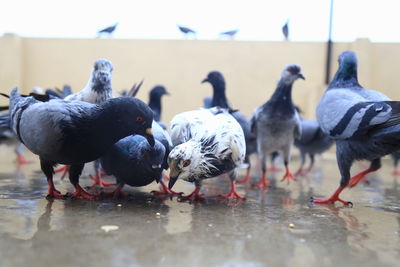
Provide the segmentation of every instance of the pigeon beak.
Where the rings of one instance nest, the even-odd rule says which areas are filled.
[[[299,73],[298,76],[298,78],[305,80],[305,76],[304,78],[303,74]]]
[[[146,136],[145,136],[147,140],[151,147],[154,147],[155,143],[155,141],[152,130],[151,128],[148,128],[145,130]]]
[[[169,185],[168,183],[168,188],[171,190],[178,179],[178,176],[174,177],[170,176]]]
[[[203,79],[201,83],[209,82],[209,80],[210,79],[206,78],[204,80]]]

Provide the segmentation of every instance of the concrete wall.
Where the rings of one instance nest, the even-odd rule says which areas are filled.
[[[162,120],[168,123],[174,114],[202,106],[202,98],[212,94],[211,85],[200,83],[210,70],[219,70],[224,74],[227,85],[227,95],[233,107],[239,109],[250,117],[254,108],[267,100],[274,90],[282,69],[289,63],[301,64],[306,81],[297,81],[293,90],[293,99],[305,112],[305,118],[315,118],[315,108],[324,89],[326,43],[313,42],[269,42],[185,40],[81,39],[60,39],[24,38],[10,34],[0,37],[0,87],[2,92],[7,92],[13,87],[17,86],[24,92],[28,92],[33,86],[48,87],[61,87],[65,84],[71,85],[74,91],[78,91],[86,85],[94,61],[99,58],[106,58],[112,61],[114,66],[113,79],[114,96],[122,89],[129,89],[132,84],[144,78],[145,82],[138,97],[147,102],[148,92],[154,85],[163,84],[172,95],[164,98],[163,105],[164,109]],[[351,49],[357,52],[359,59],[359,81],[365,87],[378,89],[395,99],[399,99],[397,91],[400,86],[397,64],[400,60],[400,44],[372,43],[365,39],[349,43],[334,43],[334,51],[332,67],[332,76],[336,70],[338,54],[344,50]],[[1,100],[0,104],[6,104],[6,100]]]

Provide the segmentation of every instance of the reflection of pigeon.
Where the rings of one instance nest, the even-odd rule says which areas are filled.
[[[238,29],[233,30],[227,31],[220,33],[220,36],[226,36],[231,39],[235,39],[234,38],[238,31]]]
[[[276,89],[272,96],[266,103],[255,110],[252,120],[252,127],[257,139],[257,150],[262,166],[262,179],[256,186],[264,187],[269,185],[266,179],[266,164],[267,156],[274,152],[282,152],[285,166],[286,172],[282,180],[288,179],[289,180],[294,178],[288,167],[291,149],[294,139],[301,135],[301,128],[299,116],[292,102],[292,87],[294,82],[298,79],[305,79],[301,72],[300,66],[293,64],[286,66],[282,73]]]
[[[109,36],[113,35],[112,34],[115,30],[118,25],[118,23],[113,24],[115,25],[110,26],[98,31],[98,36],[100,36],[104,34],[108,35]]]
[[[23,144],[40,158],[41,168],[48,180],[49,189],[48,193],[50,197],[62,198],[61,193],[55,189],[53,182],[53,166],[59,163],[71,165],[69,172],[69,177],[76,190],[73,196],[91,199],[94,198],[79,186],[79,178],[85,163],[97,159],[121,138],[135,133],[145,136],[151,145],[154,145],[154,138],[151,132],[151,125],[153,117],[152,112],[148,106],[140,100],[126,97],[111,99],[100,105],[96,105],[80,101],[51,100],[47,102],[42,102],[31,96],[23,97],[19,95],[17,89],[13,89],[10,95],[10,107],[11,125],[14,133]]]
[[[400,102],[391,101],[388,97],[377,91],[364,89],[358,82],[357,73],[357,59],[355,53],[351,51],[345,51],[339,57],[339,67],[333,79],[318,105],[317,110],[317,118],[322,130],[336,140],[336,150],[337,160],[341,176],[340,186],[332,196],[326,199],[312,199],[316,203],[332,203],[339,201],[346,205],[352,204],[341,199],[340,200],[339,195],[346,186],[354,186],[368,173],[375,171],[380,168],[381,164],[380,158],[385,155],[391,153],[400,149]],[[371,161],[371,167],[350,178],[350,169],[354,161],[363,159]]]
[[[282,28],[282,32],[286,41],[290,40],[289,39],[289,21],[287,21]]]
[[[187,27],[182,26],[178,25],[177,26],[181,32],[186,36],[184,37],[188,37],[189,35],[193,35],[194,39],[196,36],[196,31],[193,30]]]
[[[231,180],[231,191],[222,197],[236,198],[244,198],[237,194],[234,181],[237,175],[236,168],[244,161],[246,146],[243,131],[235,119],[230,115],[226,109],[216,108],[211,108],[180,113],[173,118],[171,122],[171,137],[174,147],[170,153],[168,158],[168,162],[170,169],[170,176],[169,189],[173,186],[178,179],[196,183],[196,188],[193,193],[181,199],[204,199],[199,193],[202,180],[218,176],[228,172]]]
[[[333,144],[334,140],[322,131],[317,121],[302,119],[301,117],[301,134],[299,138],[294,140],[294,145],[299,149],[301,158],[301,164],[298,170],[295,175],[305,175],[310,172],[313,167],[316,154],[320,154],[324,152],[330,148]],[[308,155],[310,159],[310,163],[309,167],[305,170],[303,170],[306,158],[306,155]]]
[[[256,140],[254,136],[251,132],[250,126],[250,120],[243,114],[237,111],[233,110],[230,106],[226,97],[225,90],[225,80],[222,74],[218,71],[210,71],[207,76],[201,83],[208,82],[212,85],[213,89],[213,95],[210,106],[215,107],[227,108],[243,129],[244,134],[246,142],[246,156],[245,161],[248,165],[246,176],[243,180],[240,180],[240,182],[244,182],[250,180],[250,163],[249,156],[256,152]]]

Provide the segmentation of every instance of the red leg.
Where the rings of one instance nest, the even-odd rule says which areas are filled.
[[[20,165],[25,164],[32,163],[32,161],[30,161],[26,160],[26,159],[23,155],[17,154],[16,162]]]
[[[120,198],[127,197],[127,194],[122,191],[123,188],[124,187],[119,185],[115,190],[111,192],[103,193],[100,196],[103,198]]]
[[[331,197],[325,199],[319,198],[312,198],[312,202],[314,203],[321,204],[334,204],[337,200],[345,205],[349,205],[353,206],[352,202],[346,201],[343,200],[339,198],[339,196],[342,191],[346,186],[340,186],[332,195]]]
[[[75,192],[71,194],[72,193],[67,193],[68,198],[69,197],[76,198],[80,197],[84,199],[91,200],[93,200],[97,198],[98,196],[90,194],[83,189],[79,184],[76,184],[75,187]]]
[[[64,198],[64,194],[63,196],[55,187],[52,179],[49,179],[48,182],[48,193],[47,198],[51,198],[62,199]]]
[[[352,188],[356,186],[360,181],[364,179],[366,174],[376,171],[378,169],[373,169],[369,168],[363,171],[362,171],[351,178],[348,184],[349,187]]]
[[[399,176],[400,174],[399,170],[396,168],[393,170],[393,176]]]
[[[295,172],[294,176],[297,177],[303,175],[303,171],[304,171],[302,167],[301,167]]]
[[[225,198],[229,198],[231,200],[236,197],[236,198],[241,199],[245,199],[245,197],[239,195],[236,190],[235,185],[235,184],[232,180],[231,183],[231,188],[230,192],[226,194],[222,194],[221,197]]]
[[[116,184],[114,183],[107,183],[102,179],[103,173],[104,172],[98,172],[95,177],[91,175],[88,177],[95,182],[93,184],[88,187],[91,188],[92,188],[96,186],[104,187],[113,186]]]
[[[59,168],[55,170],[54,169],[54,173],[63,172],[60,179],[63,180],[69,171],[70,167],[69,165],[64,165],[64,166]]]
[[[285,165],[286,172],[284,176],[281,180],[282,181],[287,180],[287,181],[289,185],[290,180],[296,181],[294,180],[296,180],[292,173],[290,171],[288,167],[286,166]]]
[[[257,187],[261,187],[264,188],[269,186],[269,183],[267,179],[266,178],[266,172],[263,172],[262,177],[259,183],[254,184],[253,186]]]
[[[165,181],[169,181],[169,176],[167,175],[165,169],[162,173],[163,180]]]
[[[150,192],[154,194],[155,195],[180,195],[184,193],[182,192],[177,192],[170,189],[168,187],[163,181],[160,181],[161,189],[162,190],[154,190]]]
[[[244,178],[240,180],[237,180],[236,182],[237,184],[241,184],[245,183],[250,182],[251,179],[250,174],[250,167],[248,167],[246,171],[246,174]]]
[[[205,199],[203,195],[199,193],[201,188],[201,186],[196,186],[195,190],[190,194],[186,196],[180,196],[179,199],[181,201],[189,200],[196,201],[204,201]]]

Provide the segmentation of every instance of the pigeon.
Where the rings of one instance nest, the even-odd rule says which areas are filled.
[[[62,90],[58,89],[59,88],[51,89],[50,88],[45,91],[45,94],[49,96],[53,96],[55,98],[62,98],[62,99],[71,94],[72,94],[72,90],[70,86],[68,85],[64,85]]]
[[[287,42],[289,39],[289,21],[287,21],[282,28],[282,32],[284,36],[284,38]]]
[[[273,152],[282,152],[286,172],[282,180],[289,181],[294,178],[288,167],[290,159],[291,149],[294,139],[301,136],[301,125],[299,116],[292,102],[292,87],[294,82],[298,79],[305,79],[302,73],[299,65],[291,64],[284,68],[275,91],[269,100],[264,104],[255,109],[252,119],[252,132],[256,135],[257,143],[257,149],[259,157],[261,161],[262,169],[262,177],[260,182],[254,185],[261,187],[267,187],[269,184],[266,178],[266,157]]]
[[[148,104],[149,106],[152,110],[154,114],[154,119],[157,123],[158,122],[161,120],[161,114],[162,108],[161,101],[161,97],[165,95],[169,95],[164,86],[160,85],[158,85],[151,89],[151,90],[149,94],[149,100]]]
[[[234,29],[236,30],[233,30],[222,32],[221,31],[220,36],[226,36],[231,39],[234,39],[235,36],[239,30],[238,29]]]
[[[100,159],[101,164],[106,174],[110,175],[114,175],[117,181],[117,188],[112,192],[109,195],[116,197],[120,196],[122,188],[125,184],[136,187],[148,185],[154,181],[160,182],[163,169],[168,169],[167,158],[169,152],[172,145],[170,138],[164,130],[159,126],[157,122],[153,121],[152,125],[152,129],[155,139],[155,144],[152,148],[143,136],[137,135],[130,135],[120,140],[115,144]]]
[[[112,34],[115,30],[118,25],[118,22],[114,24],[115,25],[110,26],[98,31],[98,36],[100,36],[104,34],[109,35],[107,36],[111,36]]]
[[[30,162],[28,161],[27,161],[23,155],[24,147],[17,139],[11,128],[11,122],[10,117],[8,112],[5,112],[0,114],[0,144],[12,145],[16,147],[15,148],[14,150],[17,156],[16,161],[19,164],[24,164]]]
[[[385,95],[377,91],[365,89],[359,84],[357,74],[357,59],[356,54],[352,51],[345,51],[339,55],[339,67],[333,79],[329,85],[318,105],[316,113],[318,121],[322,130],[336,140],[336,155],[341,178],[340,184],[337,190],[329,197],[325,199],[315,198],[311,199],[315,203],[333,203],[338,201],[346,205],[352,205],[351,202],[342,200],[339,196],[343,189],[348,186],[353,187],[368,173],[378,170],[381,166],[381,157],[396,151],[400,149],[400,102],[396,101],[392,101]],[[369,168],[350,178],[350,168],[355,160],[367,160],[371,161]]]
[[[31,96],[24,97],[18,94],[17,87],[10,92],[10,109],[11,125],[14,133],[25,146],[40,158],[41,168],[47,178],[49,187],[48,192],[48,197],[61,198],[65,197],[55,187],[53,183],[53,167],[58,163],[70,165],[69,178],[76,190],[72,197],[81,197],[92,200],[92,196],[79,186],[79,177],[85,163],[99,158],[115,143],[122,138],[134,134],[139,134],[144,136],[152,147],[155,143],[151,128],[153,117],[152,112],[145,103],[137,99],[126,97],[111,99],[99,105],[78,101],[51,100],[43,102]]]
[[[170,168],[170,174],[169,189],[172,188],[178,179],[182,179],[186,181],[195,183],[196,189],[190,194],[186,196],[181,196],[181,200],[204,200],[203,196],[199,194],[202,180],[218,176],[228,172],[231,182],[231,189],[229,193],[220,196],[231,199],[235,198],[244,199],[236,191],[234,182],[237,174],[236,168],[243,163],[246,152],[246,148],[244,134],[242,129],[235,119],[229,113],[227,109],[223,109],[219,107],[215,107],[210,109],[203,109],[184,112],[173,117],[170,130],[173,147],[168,157],[168,164]]]
[[[295,176],[301,175],[305,175],[311,171],[313,167],[316,154],[321,154],[330,148],[333,144],[334,140],[322,131],[317,121],[313,120],[308,120],[301,118],[301,134],[299,138],[294,140],[294,145],[300,150],[301,163],[299,168],[295,174]],[[310,163],[309,167],[305,170],[303,170],[306,158],[306,155],[308,155],[310,159]]]
[[[177,26],[181,32],[186,36],[184,37],[188,37],[190,33],[191,34],[192,34],[195,39],[196,35],[196,31],[193,30],[187,27],[182,26],[178,25]]]
[[[248,181],[250,178],[250,163],[249,156],[254,153],[256,153],[256,141],[255,137],[251,132],[251,126],[250,119],[243,114],[237,111],[232,109],[229,104],[225,94],[225,80],[222,74],[218,71],[210,71],[207,76],[202,82],[203,83],[207,82],[211,84],[213,88],[213,95],[210,107],[219,107],[224,108],[229,110],[231,114],[237,121],[241,126],[244,133],[246,144],[246,155],[245,162],[248,166],[245,178],[236,182],[241,183]]]
[[[64,98],[67,101],[78,100],[88,102],[94,104],[99,104],[111,98],[112,98],[112,86],[111,84],[113,67],[112,63],[106,59],[99,59],[95,61],[95,62],[88,81],[86,86],[80,91],[74,94],[71,94]]]
[[[398,162],[400,158],[400,151],[396,151],[396,152],[391,153],[391,156],[393,164],[393,169],[394,167],[393,174],[394,176],[398,176],[400,174],[398,168]]]
[[[113,65],[109,60],[105,59],[99,59],[95,61],[95,62],[88,81],[86,86],[80,91],[74,94],[70,94],[64,98],[67,101],[74,101],[76,100],[83,101],[94,104],[100,104],[107,100],[112,98],[112,83],[111,85],[112,77]],[[99,173],[98,162],[95,164],[96,176],[90,178],[94,180],[94,184],[91,186],[100,185],[108,185],[102,181]],[[61,177],[62,180],[68,171],[69,166],[65,166],[55,170],[55,172],[59,172],[63,171]]]

